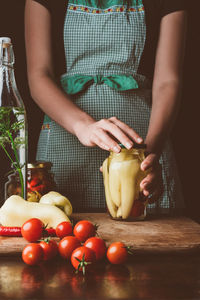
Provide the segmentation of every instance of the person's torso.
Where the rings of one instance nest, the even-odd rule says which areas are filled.
[[[117,69],[119,61],[115,61],[122,51],[126,50],[126,44],[124,44],[124,40],[129,34],[130,42],[135,42],[136,36],[140,51],[144,47],[141,56],[136,54],[138,47],[132,50],[129,45],[128,50],[123,58],[122,64],[125,63],[125,68],[127,72],[134,65],[134,69],[138,71],[138,73],[143,75],[152,80],[153,74],[156,47],[158,35],[160,18],[160,0],[155,0],[151,1],[147,0],[139,1],[115,1],[89,1],[89,3],[108,3],[108,6],[112,6],[114,3],[118,3],[118,6],[113,5],[120,10],[128,4],[132,11],[128,12],[128,17],[126,11],[109,12],[107,16],[104,9],[103,16],[96,12],[97,15],[91,16],[91,12],[87,10],[87,1],[84,1],[84,11],[74,8],[74,6],[78,4],[79,0],[75,1],[59,0],[61,1],[50,0],[50,4],[52,14],[53,28],[53,45],[54,53],[56,57],[55,62],[55,66],[56,76],[59,82],[60,75],[66,72],[66,65],[62,63],[68,55],[67,70],[68,71],[72,72],[77,70],[78,65],[81,66],[81,57],[78,58],[79,63],[72,66],[73,60],[70,52],[69,56],[67,53],[72,47],[77,49],[77,45],[82,46],[91,45],[92,41],[91,38],[95,38],[96,45],[98,40],[94,37],[96,32],[102,43],[103,35],[105,36],[106,47],[100,49],[102,57],[103,50],[106,51],[108,56],[107,61],[104,62],[104,67],[107,62],[108,71],[111,72],[114,65],[108,63],[109,57],[108,46],[113,46],[114,42],[116,42],[116,48],[110,48],[112,52],[112,59],[115,53],[117,53],[116,59],[114,56],[115,66],[114,70],[116,71]],[[77,18],[82,12],[83,21],[92,20],[94,21],[92,23],[84,24],[88,26],[96,23],[95,27],[91,26],[90,31],[84,32],[81,27],[85,22],[81,23],[79,18]],[[73,15],[75,18],[73,24],[67,28],[67,16],[73,19]],[[70,3],[73,8],[74,12],[70,11],[67,12],[68,3]],[[115,22],[116,27],[112,30],[108,26],[109,20],[111,25]],[[65,50],[63,38],[65,35],[69,37],[70,35],[70,40],[65,40]],[[97,18],[101,21],[101,27],[97,28],[98,23]],[[135,57],[129,56],[133,53],[130,52],[134,50]],[[133,36],[130,37],[131,31],[135,31]],[[102,16],[107,21],[102,23]],[[140,11],[135,11],[135,5]],[[121,28],[120,26],[120,20],[123,20]],[[84,62],[88,61],[84,55]],[[140,24],[136,23],[140,18]],[[125,36],[124,33],[124,29],[126,29]],[[70,32],[71,28],[74,32]],[[136,29],[140,30],[136,33]],[[93,33],[90,37],[89,33]],[[75,41],[78,37],[79,41]],[[98,59],[98,53],[94,53],[96,54]],[[77,23],[78,28],[75,27]],[[94,48],[89,48],[93,50],[94,52]]]
[[[70,0],[66,8],[66,12],[64,26],[64,40],[66,67],[66,73],[70,76],[76,74],[106,75],[117,74],[137,74],[140,61],[144,48],[146,37],[145,10],[142,0],[133,0],[125,1],[121,0],[103,1]]]

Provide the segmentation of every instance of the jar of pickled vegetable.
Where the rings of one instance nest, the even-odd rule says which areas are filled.
[[[122,145],[120,145],[122,149],[120,153],[115,153],[111,151],[109,156],[103,163],[103,172],[105,192],[107,208],[110,215],[113,219],[118,220],[128,220],[132,221],[137,220],[144,220],[146,216],[146,212],[147,198],[143,194],[140,188],[140,184],[143,179],[147,173],[141,170],[141,164],[145,157],[145,153],[146,145],[142,144],[135,144],[133,149],[128,150]]]
[[[52,164],[53,163],[49,162],[37,161],[39,162],[32,163],[28,163],[27,168],[27,200],[30,201],[36,202],[40,200],[41,196],[49,192],[50,191],[54,191],[56,190],[56,186],[53,173],[51,171]],[[9,180],[8,181],[5,185],[5,199],[6,199],[12,195],[21,195],[21,189],[19,177],[18,173],[14,173],[8,176]]]
[[[39,161],[35,163],[30,163],[28,164],[27,173],[27,187],[28,197],[31,192],[36,192],[40,194],[40,195],[44,195],[50,191],[54,191],[56,189],[56,185],[54,181],[54,176],[52,172],[51,173],[52,162],[47,162]]]

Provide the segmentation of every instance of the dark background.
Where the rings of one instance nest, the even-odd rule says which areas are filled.
[[[184,78],[183,85],[182,102],[179,114],[172,132],[172,139],[183,189],[187,210],[187,214],[196,220],[200,221],[200,189],[199,160],[199,134],[200,114],[199,107],[200,97],[199,93],[200,89],[200,45],[199,41],[200,31],[200,16],[199,11],[200,5],[199,0],[188,0],[188,27],[186,51],[184,69]],[[16,59],[15,70],[17,85],[23,100],[25,104],[28,115],[29,133],[29,161],[34,160],[37,141],[42,119],[42,114],[33,101],[30,96],[27,82],[26,65],[24,38],[24,0],[0,0],[0,36],[11,36],[14,47]],[[0,161],[0,170],[2,166],[2,155]]]

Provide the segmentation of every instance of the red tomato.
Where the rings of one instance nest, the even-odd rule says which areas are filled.
[[[66,236],[68,237],[64,237],[59,243],[59,252],[62,257],[68,259],[70,258],[73,251],[77,248],[81,246],[80,242],[76,237],[72,236]]]
[[[35,187],[43,183],[42,182],[39,178],[38,178],[37,177],[33,178],[30,182],[29,181],[30,187]]]
[[[88,263],[94,263],[96,259],[95,254],[95,252],[91,249],[84,246],[82,246],[74,250],[71,256],[71,262],[74,267],[77,271],[82,271],[85,276],[85,268],[89,268],[87,267],[91,264]]]
[[[35,243],[31,243],[24,247],[22,254],[22,258],[25,263],[29,265],[36,265],[40,263],[43,260],[44,254],[42,247],[39,244]]]
[[[134,217],[138,217],[144,214],[144,211],[145,207],[144,202],[143,202],[140,200],[135,200],[131,211],[130,216]]]
[[[56,256],[58,252],[58,248],[57,244],[54,240],[50,239],[46,238],[48,239],[45,239],[39,243],[43,250],[44,254],[44,258],[43,258],[45,261],[51,259]]]
[[[30,219],[23,224],[21,230],[22,235],[27,241],[31,242],[35,242],[39,240],[42,236],[44,225],[42,221],[36,218],[31,218],[33,219]]]
[[[96,228],[91,222],[86,220],[81,220],[83,221],[79,221],[75,226],[73,232],[76,237],[82,242],[85,242],[88,238],[96,235]]]
[[[95,252],[96,258],[96,260],[100,260],[101,259],[105,256],[106,252],[106,245],[103,239],[102,239],[98,237],[92,237],[88,239],[87,239],[85,243],[84,242],[84,246],[91,249]]]
[[[63,237],[71,235],[73,230],[72,225],[70,222],[67,222],[65,221],[57,225],[56,230],[56,235],[60,238],[62,239]]]
[[[128,258],[128,254],[127,249],[124,243],[120,242],[113,242],[109,247],[107,251],[107,257],[109,261],[113,264],[120,264],[124,263],[127,259]]]

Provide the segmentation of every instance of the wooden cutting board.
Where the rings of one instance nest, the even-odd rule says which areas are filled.
[[[98,230],[98,235],[105,240],[107,245],[108,245],[116,241],[121,241],[128,245],[132,245],[135,252],[138,253],[184,253],[200,252],[200,225],[188,218],[184,217],[156,217],[142,221],[135,222],[115,221],[110,218],[108,214],[102,213],[81,213],[79,214],[73,214],[73,218],[75,222],[79,220],[87,219],[93,223],[99,225]],[[20,254],[23,248],[27,243],[23,238],[11,237],[0,237],[0,255],[11,255]]]

